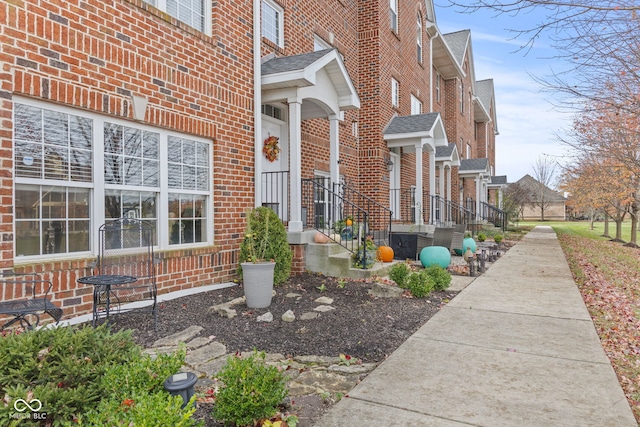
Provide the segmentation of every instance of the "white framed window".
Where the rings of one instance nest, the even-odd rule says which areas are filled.
[[[398,33],[398,0],[390,0],[390,27],[393,32]]]
[[[463,114],[464,114],[465,110],[465,100],[464,83],[461,82],[460,85],[460,113]]]
[[[471,159],[472,157],[472,148],[470,143],[468,142],[466,145],[466,157],[467,159]]]
[[[280,47],[284,47],[284,10],[277,4],[270,0],[262,0],[262,37],[266,38],[275,44]]]
[[[25,99],[16,99],[14,106],[15,222],[15,256],[36,258],[68,256],[97,250],[93,232],[105,221],[122,217],[140,218],[154,227],[157,246],[207,244],[212,233],[211,142],[151,127],[96,114]]]
[[[422,112],[422,103],[417,97],[412,94],[411,97],[411,115],[421,114]]]
[[[394,107],[398,107],[399,105],[399,82],[394,78],[392,78],[391,83],[391,96],[392,106]]]
[[[418,63],[422,64],[423,62],[423,36],[422,17],[420,13],[418,13],[417,18],[417,59]]]
[[[436,101],[439,102],[441,101],[441,77],[440,73],[436,73],[436,75],[435,79],[436,79],[435,83]]]
[[[182,22],[208,35],[211,35],[211,0],[143,0]]]

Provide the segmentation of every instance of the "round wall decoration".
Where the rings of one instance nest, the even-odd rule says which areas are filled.
[[[279,137],[273,136],[269,136],[264,142],[263,152],[268,160],[271,162],[273,162],[278,159],[279,153],[282,151],[278,144],[279,142]]]

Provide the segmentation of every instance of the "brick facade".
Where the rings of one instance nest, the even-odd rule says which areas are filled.
[[[141,0],[116,0],[109,2],[93,0],[19,0],[0,3],[0,46],[1,50],[0,125],[0,268],[42,273],[54,282],[54,297],[65,309],[65,318],[91,311],[91,290],[77,285],[76,278],[90,274],[95,255],[22,261],[15,254],[13,115],[15,99],[35,100],[52,107],[62,106],[203,139],[212,142],[211,171],[213,240],[204,245],[175,250],[159,249],[158,285],[161,293],[236,279],[238,248],[243,235],[245,211],[254,205],[254,115],[253,42],[253,20],[251,2],[212,1],[210,35],[203,34]],[[432,93],[436,67],[429,63],[430,34],[426,31],[425,2],[420,0],[398,0],[398,32],[391,30],[388,0],[277,0],[284,11],[284,47],[279,47],[262,37],[261,55],[289,56],[313,51],[315,37],[338,49],[362,104],[358,111],[346,111],[339,125],[340,172],[351,185],[383,205],[389,205],[389,173],[385,164],[390,152],[383,137],[385,127],[395,115],[411,115],[411,95],[421,102],[423,112],[428,112],[433,98],[433,110],[442,113],[449,142],[459,143],[458,152],[465,158],[467,142],[473,145],[473,155],[489,157],[495,164],[495,140],[491,123],[488,127],[489,150],[478,149],[475,137],[485,138],[472,116],[473,110],[468,92],[464,114],[459,109],[461,81],[466,91],[472,89],[472,73],[442,81],[440,102]],[[325,118],[302,121],[302,178],[312,178],[316,172],[330,172],[329,123]],[[415,183],[415,154],[401,151],[401,187],[407,188]],[[143,120],[135,121],[131,96],[147,98],[148,104]],[[294,245],[293,272],[304,272],[304,247]],[[417,15],[423,18],[422,61],[416,55]],[[391,101],[391,78],[400,82],[399,106],[394,107]],[[429,190],[429,158],[426,149],[423,155],[423,188]],[[458,198],[458,176],[456,167],[452,172],[452,199]],[[20,296],[4,294],[3,299]],[[470,63],[460,64],[468,71]]]

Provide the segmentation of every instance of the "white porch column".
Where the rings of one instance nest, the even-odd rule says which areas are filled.
[[[415,188],[416,193],[415,197],[416,201],[415,212],[415,220],[416,225],[420,225],[424,224],[423,211],[425,204],[423,196],[423,161],[422,157],[423,153],[422,144],[420,143],[415,145],[416,167],[416,190]]]
[[[501,186],[498,190],[497,200],[499,209],[503,209],[503,189]]]
[[[451,200],[452,194],[451,170],[451,166],[449,164],[446,169],[446,179],[447,185],[446,194],[446,198],[447,200]]]
[[[445,190],[445,167],[444,163],[440,165],[439,170],[439,195],[444,199],[446,199]]]
[[[436,194],[436,188],[435,177],[436,173],[435,160],[435,149],[428,151],[429,171],[429,188],[428,201],[430,204],[429,222],[433,224],[435,218],[431,218],[431,214],[435,212],[435,206],[431,206],[431,202],[435,199],[431,198]],[[443,218],[444,212],[440,212],[440,220],[444,219]]]
[[[338,183],[340,174],[338,161],[339,159],[339,119],[338,115],[329,115],[330,129],[330,179],[332,184]]]
[[[290,220],[288,226],[288,232],[298,232],[302,231],[301,208],[302,199],[301,176],[301,106],[302,100],[296,97],[288,98],[289,108],[289,135],[290,181],[289,185],[290,189]]]
[[[482,191],[481,193],[481,188],[483,184],[482,180],[479,178],[475,178],[476,201],[476,213],[479,214],[481,213],[481,206],[480,201],[481,203],[481,197]]]

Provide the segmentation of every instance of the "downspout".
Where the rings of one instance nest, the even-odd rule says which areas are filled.
[[[254,86],[253,108],[254,120],[254,206],[261,206],[262,184],[262,160],[261,121],[261,27],[260,22],[261,4],[261,0],[253,0],[253,64]]]
[[[434,90],[433,85],[434,85],[433,76],[433,40],[438,37],[439,34],[437,30],[436,30],[435,34],[429,38],[429,69],[430,83],[430,87],[429,94],[430,92],[429,105],[429,112],[433,112],[433,94]],[[429,28],[435,27],[435,23],[431,23],[431,25]]]

